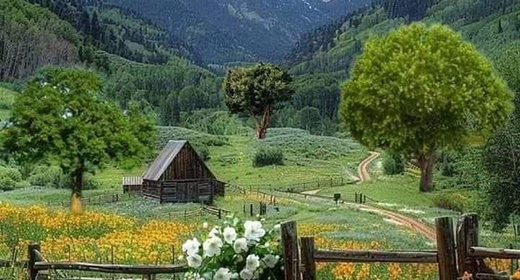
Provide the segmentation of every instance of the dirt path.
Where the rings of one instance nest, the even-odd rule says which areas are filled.
[[[359,179],[358,184],[362,183],[366,181],[370,181],[370,175],[368,171],[368,167],[372,161],[379,157],[382,154],[375,152],[370,152],[370,154],[367,158],[362,161],[358,167],[358,173]]]
[[[435,229],[415,219],[399,213],[376,207],[365,205],[353,204],[361,210],[370,212],[384,216],[392,220],[419,233],[423,235],[432,241],[436,241],[436,236]]]
[[[311,195],[315,195],[321,190],[319,189],[315,189],[317,190],[312,190],[301,192],[303,194]]]
[[[354,206],[361,210],[370,212],[385,216],[393,221],[398,223],[411,229],[423,235],[429,239],[435,242],[436,236],[435,230],[431,227],[415,219],[402,214],[391,211],[377,207],[367,205],[363,205],[348,203]],[[358,171],[360,180],[357,184],[362,183],[370,180],[370,175],[368,171],[368,167],[374,160],[378,158],[381,154],[376,152],[370,152],[370,155],[366,159],[362,161],[358,167]]]

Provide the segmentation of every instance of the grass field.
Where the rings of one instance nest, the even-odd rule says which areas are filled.
[[[84,230],[60,232],[58,228],[67,227],[67,210],[59,207],[45,208],[31,208],[35,204],[44,205],[48,202],[69,200],[70,190],[35,187],[0,193],[0,204],[17,218],[3,219],[0,212],[0,258],[9,256],[13,239],[5,239],[6,230],[15,230],[11,223],[22,217],[29,219],[29,213],[35,213],[54,223],[52,231],[45,230],[47,223],[31,229],[39,235],[25,238],[28,229],[19,229],[12,233],[22,237],[19,241],[24,245],[28,238],[44,242],[44,252],[52,259],[63,259],[68,257],[62,250],[72,250],[72,257],[79,260],[99,261],[109,259],[108,246],[115,246],[117,252],[138,250],[116,258],[121,263],[168,263],[172,258],[170,244],[177,246],[205,222],[212,224],[219,223],[216,217],[205,214],[185,219],[181,213],[198,209],[199,204],[176,204],[162,205],[136,197],[126,197],[120,202],[85,207],[93,221],[83,221],[92,226]],[[206,145],[210,156],[207,164],[220,180],[240,185],[246,188],[250,185],[260,188],[279,187],[338,176],[355,179],[357,173],[357,166],[368,154],[367,150],[351,140],[310,135],[304,131],[292,129],[273,129],[267,139],[260,143],[251,135],[239,135],[216,137],[182,129],[174,132],[163,131],[165,138],[191,137],[200,145]],[[352,205],[337,205],[331,201],[318,200],[279,192],[276,206],[268,206],[266,218],[267,225],[290,220],[298,221],[299,236],[314,236],[318,247],[328,249],[365,249],[384,250],[407,249],[433,249],[435,245],[423,236],[389,219],[372,212],[361,211]],[[376,161],[370,167],[372,181],[361,184],[348,184],[336,187],[326,187],[316,190],[317,194],[329,196],[339,192],[344,199],[353,198],[355,193],[362,193],[377,201],[374,205],[385,208],[432,223],[436,216],[458,216],[455,212],[437,209],[432,201],[435,194],[423,194],[419,192],[417,176],[412,174],[388,177],[382,174],[380,162]],[[319,266],[319,279],[438,279],[435,266],[364,264],[349,264],[339,265],[325,264]],[[246,219],[256,219],[262,197],[252,194],[239,194],[228,191],[226,196],[216,199],[216,206],[229,210]],[[102,184],[100,189],[84,191],[84,197],[121,192],[120,184],[122,176],[140,176],[146,170],[148,163],[129,171],[111,167],[96,174],[95,179]],[[252,160],[256,150],[263,145],[284,147],[284,165],[253,167]],[[514,237],[510,232],[500,234],[484,231],[481,239],[485,245],[504,246],[505,242],[512,242]],[[158,233],[148,237],[143,234],[142,230],[151,228]],[[72,249],[64,249],[71,240],[82,245]],[[179,229],[183,234],[167,235],[170,229]],[[147,241],[132,243],[129,238],[139,238]],[[249,208],[252,203],[255,217],[250,217]],[[108,226],[103,224],[104,218],[112,221]],[[127,223],[135,226],[129,228]]]
[[[366,150],[360,145],[349,140],[330,137],[312,136],[293,129],[274,129],[275,136],[269,136],[261,144],[251,136],[229,136],[227,145],[209,147],[211,159],[207,163],[219,179],[240,185],[282,186],[290,184],[312,181],[338,176],[351,177],[357,176],[356,168],[358,164],[366,155]],[[253,167],[252,159],[256,149],[262,144],[266,145],[283,147],[285,160],[283,165],[277,165],[261,167]],[[284,135],[284,130],[294,133],[293,135]]]

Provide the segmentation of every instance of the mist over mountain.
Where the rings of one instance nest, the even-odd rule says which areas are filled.
[[[282,58],[300,38],[302,34],[316,27],[341,17],[358,8],[368,5],[373,0],[260,0],[254,1],[236,0],[107,0],[107,2],[135,11],[167,30],[173,35],[178,37],[190,44],[200,54],[205,64],[221,64],[262,60],[273,60]]]

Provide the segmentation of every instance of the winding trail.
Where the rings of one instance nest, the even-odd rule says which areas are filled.
[[[372,206],[364,204],[352,204],[361,210],[370,212],[378,214],[386,217],[423,235],[432,241],[436,241],[436,236],[435,229],[424,223],[414,218],[392,211],[379,207]],[[371,180],[368,170],[368,166],[375,160],[382,154],[375,152],[370,152],[370,155],[359,164],[358,168],[359,180],[358,184]]]
[[[435,229],[428,225],[414,218],[398,213],[377,207],[372,206],[368,205],[363,205],[355,204],[360,210],[370,212],[384,216],[392,220],[421,234],[427,238],[432,241],[436,241],[436,234]]]
[[[368,167],[372,161],[373,161],[378,158],[381,154],[376,152],[370,152],[370,155],[362,161],[358,167],[358,175],[359,179],[358,184],[368,181],[370,181],[370,175],[368,171]]]

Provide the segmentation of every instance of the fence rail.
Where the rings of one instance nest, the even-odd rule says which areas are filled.
[[[218,208],[210,206],[204,205],[202,208],[203,211],[209,214],[217,217],[222,220],[222,216],[225,215],[230,214],[231,212],[227,210],[222,208]]]
[[[452,218],[446,217],[436,219],[436,233],[437,251],[364,251],[350,250],[338,251],[322,250],[315,248],[313,237],[302,237],[299,242],[295,222],[282,223],[282,240],[285,271],[285,280],[316,280],[316,263],[324,262],[329,263],[340,262],[375,263],[438,263],[439,280],[456,280],[468,273],[478,280],[493,280],[518,279],[513,277],[489,273],[493,270],[486,266],[483,260],[487,258],[500,259],[520,259],[520,250],[478,247],[478,217],[474,214],[469,214],[461,217],[457,224],[457,231],[455,232]]]
[[[158,265],[154,266],[150,265],[133,265],[111,264],[101,264],[77,262],[50,262],[45,259],[41,253],[40,244],[30,244],[28,247],[28,254],[27,269],[29,280],[37,280],[38,275],[41,271],[58,270],[58,271],[65,270],[79,271],[101,273],[134,275],[141,275],[148,276],[148,279],[152,279],[151,275],[164,274],[177,274],[186,272],[189,268],[185,265]]]
[[[484,258],[505,259],[520,259],[520,250],[478,247],[478,218],[473,214],[461,216],[457,224],[457,228],[455,232],[452,218],[446,217],[436,219],[436,231],[437,251],[405,251],[343,250],[339,251],[331,250],[323,250],[315,247],[314,237],[306,237],[298,238],[296,222],[289,222],[282,224],[282,243],[285,280],[316,280],[316,263],[346,263],[358,262],[365,263],[405,263],[438,264],[439,280],[456,280],[466,274],[471,274],[476,280],[495,280],[516,279],[508,276],[492,273],[490,268],[485,265]],[[126,274],[133,275],[145,275],[149,277],[158,274],[173,274],[184,273],[188,268],[184,265],[144,265],[100,264],[77,262],[49,262],[41,255],[39,244],[30,244],[28,248],[28,261],[20,261],[19,263],[26,266],[30,280],[35,280],[40,272],[54,270],[84,271],[96,273]],[[0,261],[0,266],[13,266],[13,261]],[[210,212],[216,209],[207,208]]]
[[[131,193],[123,194],[118,193],[114,193],[112,194],[108,194],[88,197],[84,197],[81,199],[82,203],[82,205],[88,206],[89,205],[98,205],[106,203],[114,203],[127,200],[133,195]],[[67,201],[49,202],[48,201],[47,206],[53,206],[70,207],[72,201],[68,200]]]

